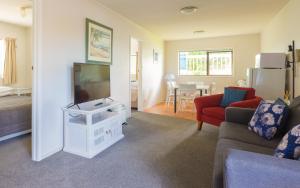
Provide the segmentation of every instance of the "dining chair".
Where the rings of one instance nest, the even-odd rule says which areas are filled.
[[[208,93],[206,94],[203,95],[206,96],[216,94],[216,82],[212,82],[209,86]]]
[[[212,82],[210,85],[210,91],[211,95],[218,93],[217,92],[216,82]]]
[[[175,96],[174,91],[176,84],[176,82],[174,81],[167,81],[167,88],[166,103],[169,108],[170,103],[172,103],[175,101],[173,100]]]
[[[193,103],[194,99],[198,96],[197,93],[196,84],[179,84],[178,91],[179,89],[179,110],[182,110],[184,106],[185,107],[186,107],[188,102]],[[194,104],[193,106],[193,110],[195,110]]]

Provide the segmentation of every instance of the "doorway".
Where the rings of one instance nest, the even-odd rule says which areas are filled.
[[[32,135],[30,134],[32,129],[32,82],[33,42],[33,31],[32,27],[33,23],[33,2],[29,0],[16,0],[12,1],[6,1],[0,2],[0,12],[6,12],[0,15],[0,95],[0,108],[1,110],[0,117],[11,117],[9,118],[5,118],[0,123],[1,128],[0,135],[1,146],[8,144],[12,144],[16,143],[20,146],[25,148],[20,148],[20,151],[23,151],[24,156],[32,156]]]
[[[142,89],[142,84],[141,65],[141,53],[140,42],[136,39],[131,37],[130,42],[130,90],[130,95],[131,109],[133,110],[142,111],[142,99],[141,101],[142,92],[141,87]]]

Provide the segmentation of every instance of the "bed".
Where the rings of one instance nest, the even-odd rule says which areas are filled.
[[[1,141],[31,132],[31,115],[32,103],[31,96],[27,96],[19,95],[13,93],[9,93],[11,94],[5,96],[1,95],[1,87],[0,90],[0,141]]]

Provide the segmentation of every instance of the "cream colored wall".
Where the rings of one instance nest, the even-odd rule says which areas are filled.
[[[32,86],[32,68],[33,64],[32,59],[33,50],[32,39],[33,39],[32,32],[32,27],[27,27],[26,30],[26,47],[27,45],[26,52],[26,57],[27,63],[25,67],[26,68],[25,72],[27,73],[26,76],[27,77],[26,81],[26,85],[31,88]]]
[[[224,37],[213,38],[197,39],[187,40],[169,41],[165,42],[165,73],[172,73],[177,75],[177,82],[196,81],[201,81],[206,84],[210,84],[212,82],[216,82],[217,86],[217,92],[223,92],[225,86],[236,85],[236,82],[241,79],[246,79],[246,69],[250,67],[254,67],[255,61],[255,55],[260,52],[260,34],[252,34],[250,35],[243,35]],[[221,50],[223,49],[233,49],[233,76],[178,76],[178,51],[204,50]]]
[[[288,45],[291,44],[291,40],[295,40],[297,50],[300,49],[300,27],[299,23],[300,13],[300,0],[290,0],[288,4],[279,12],[263,30],[261,36],[261,50],[264,52],[282,52],[286,53],[288,49]],[[297,71],[295,87],[295,94],[296,96],[300,95],[300,62],[297,65]]]
[[[31,89],[31,70],[28,68],[31,64],[31,40],[30,34],[31,36],[30,28],[25,27],[17,25],[1,22],[0,23],[0,38],[10,37],[15,38],[16,38],[16,53],[17,75],[17,83],[11,86],[14,87],[30,87]],[[2,85],[2,79],[0,79],[0,85]]]
[[[42,159],[62,149],[63,145],[63,115],[61,108],[73,102],[72,81],[72,70],[73,62],[85,62],[85,19],[89,18],[95,21],[113,28],[113,62],[111,66],[111,97],[116,100],[126,105],[130,115],[130,66],[129,62],[130,58],[130,38],[133,37],[140,41],[142,50],[142,95],[145,107],[151,106],[161,100],[161,95],[160,90],[163,74],[163,65],[164,43],[160,38],[143,28],[115,12],[102,5],[95,0],[69,0],[59,1],[58,7],[58,1],[48,0],[36,0],[35,2],[37,13],[35,14],[37,21],[36,30],[37,36],[35,44],[38,51],[36,55],[37,62],[34,67],[35,71],[36,91],[34,100],[37,119],[36,118],[39,141],[38,139],[39,144],[37,160]],[[153,64],[153,49],[157,49],[161,55],[161,59],[158,64]]]

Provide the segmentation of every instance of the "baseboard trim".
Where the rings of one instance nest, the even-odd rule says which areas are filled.
[[[31,129],[30,129],[28,130],[27,130],[11,134],[1,137],[0,138],[0,142],[6,140],[14,138],[25,134],[31,133]]]

